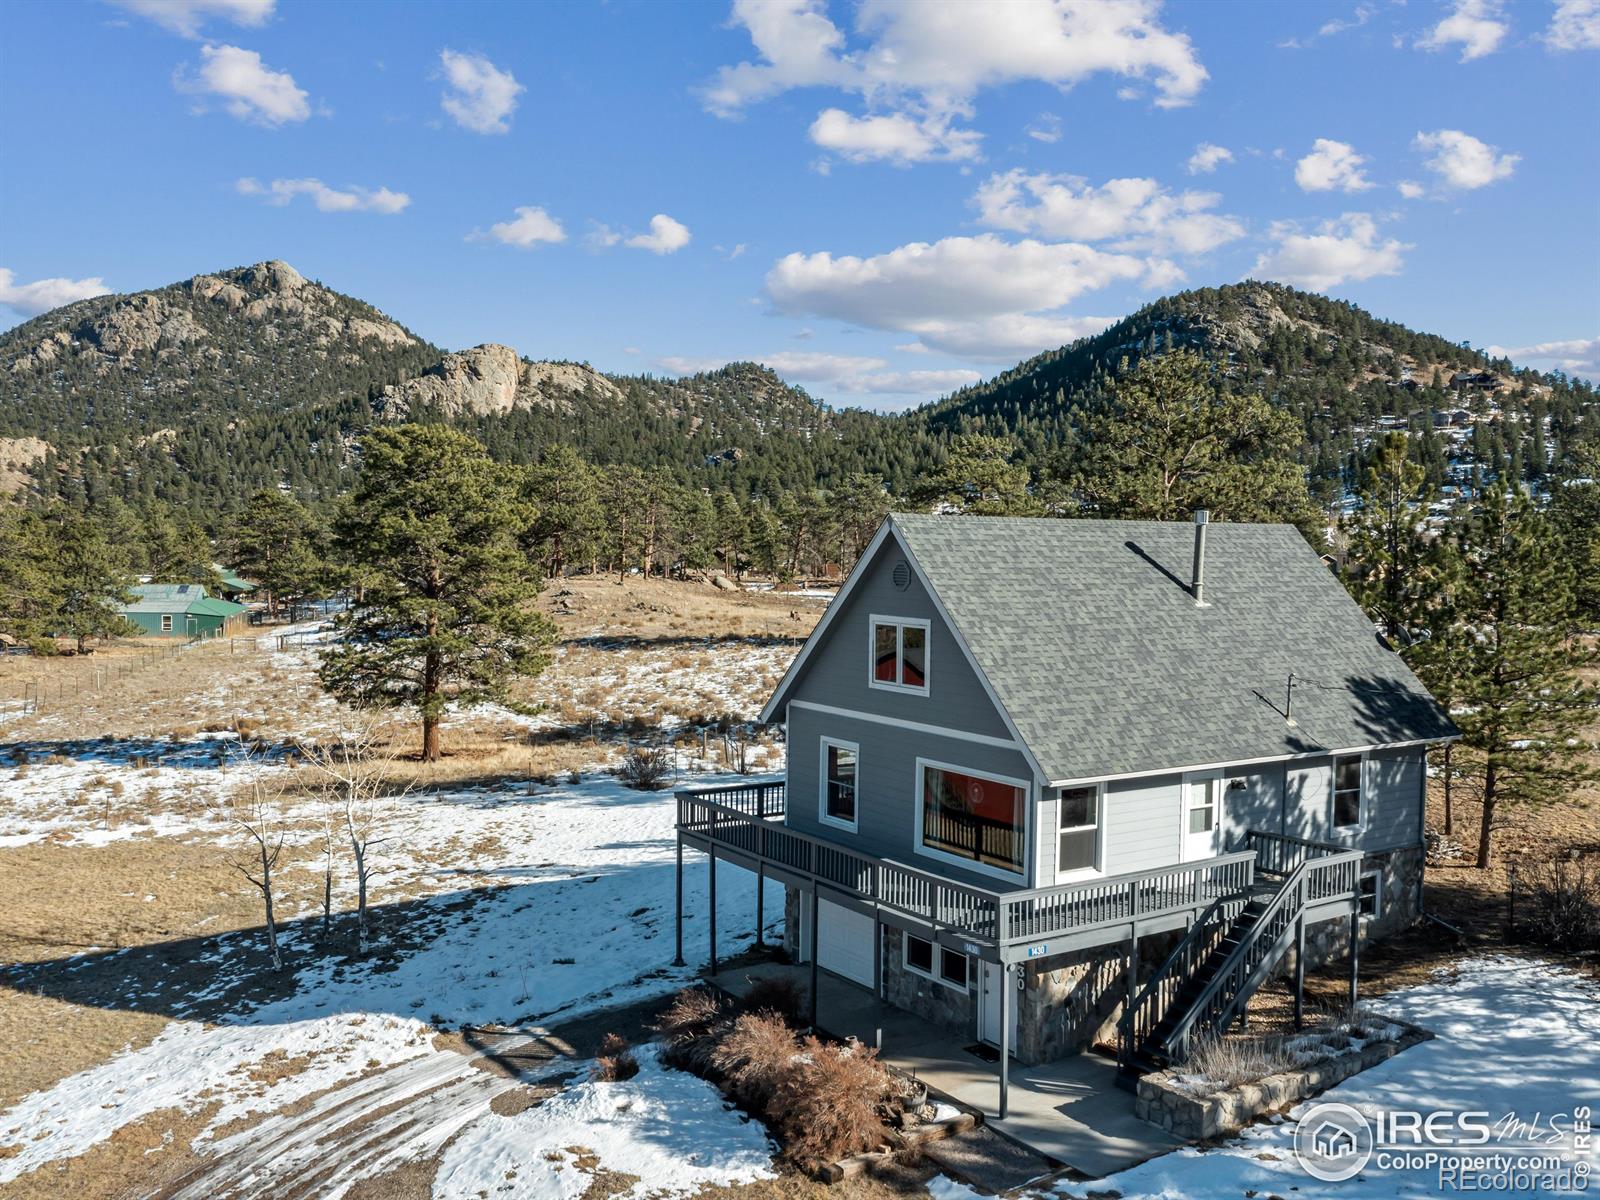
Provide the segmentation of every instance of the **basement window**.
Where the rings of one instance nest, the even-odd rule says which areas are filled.
[[[871,635],[869,685],[876,688],[926,695],[928,691],[928,647],[930,623],[926,620],[872,616],[870,624]]]
[[[1382,873],[1378,870],[1371,870],[1362,875],[1360,883],[1359,912],[1363,918],[1376,919],[1382,915]]]
[[[932,979],[956,989],[965,990],[968,985],[968,959],[966,955],[936,944],[927,939],[906,933],[904,937],[905,965],[910,972]]]

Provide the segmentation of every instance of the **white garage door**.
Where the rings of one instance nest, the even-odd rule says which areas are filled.
[[[874,980],[874,951],[873,946],[874,922],[872,918],[824,900],[819,900],[818,966],[871,988]]]

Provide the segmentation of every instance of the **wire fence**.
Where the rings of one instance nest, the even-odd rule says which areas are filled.
[[[30,715],[89,696],[97,696],[124,680],[144,674],[152,669],[196,653],[207,653],[235,655],[257,653],[271,646],[262,646],[262,635],[234,635],[220,632],[215,634],[176,640],[166,645],[142,645],[132,650],[122,650],[96,661],[73,660],[71,665],[47,677],[23,680],[20,685],[21,713]]]

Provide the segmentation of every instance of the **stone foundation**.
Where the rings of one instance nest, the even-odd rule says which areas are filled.
[[[959,1037],[976,1039],[978,1000],[976,971],[980,968],[969,959],[969,972],[974,973],[967,989],[955,988],[908,970],[905,965],[902,930],[884,925],[883,968],[884,998],[889,1003],[919,1016]]]
[[[1027,1065],[1036,1065],[1082,1052],[1098,1042],[1116,1040],[1115,1024],[1122,1012],[1128,992],[1126,942],[1119,942],[1019,964],[1025,983],[1020,995],[1016,1058]],[[1139,943],[1141,985],[1165,958],[1182,934],[1174,932],[1143,937]]]
[[[1378,919],[1362,918],[1360,924],[1361,945],[1382,939],[1413,925],[1420,918],[1419,891],[1425,867],[1425,849],[1416,847],[1365,855],[1361,868],[1362,875],[1376,868],[1382,875],[1382,911]],[[1349,951],[1349,921],[1334,918],[1307,927],[1307,969],[1312,969],[1347,956]],[[1281,972],[1292,972],[1294,968],[1294,951],[1292,947],[1283,959]]]

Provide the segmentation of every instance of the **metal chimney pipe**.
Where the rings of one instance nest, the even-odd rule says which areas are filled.
[[[1194,514],[1195,532],[1191,591],[1196,607],[1208,606],[1204,596],[1204,577],[1206,532],[1209,521],[1209,512],[1205,509],[1197,509]]]

